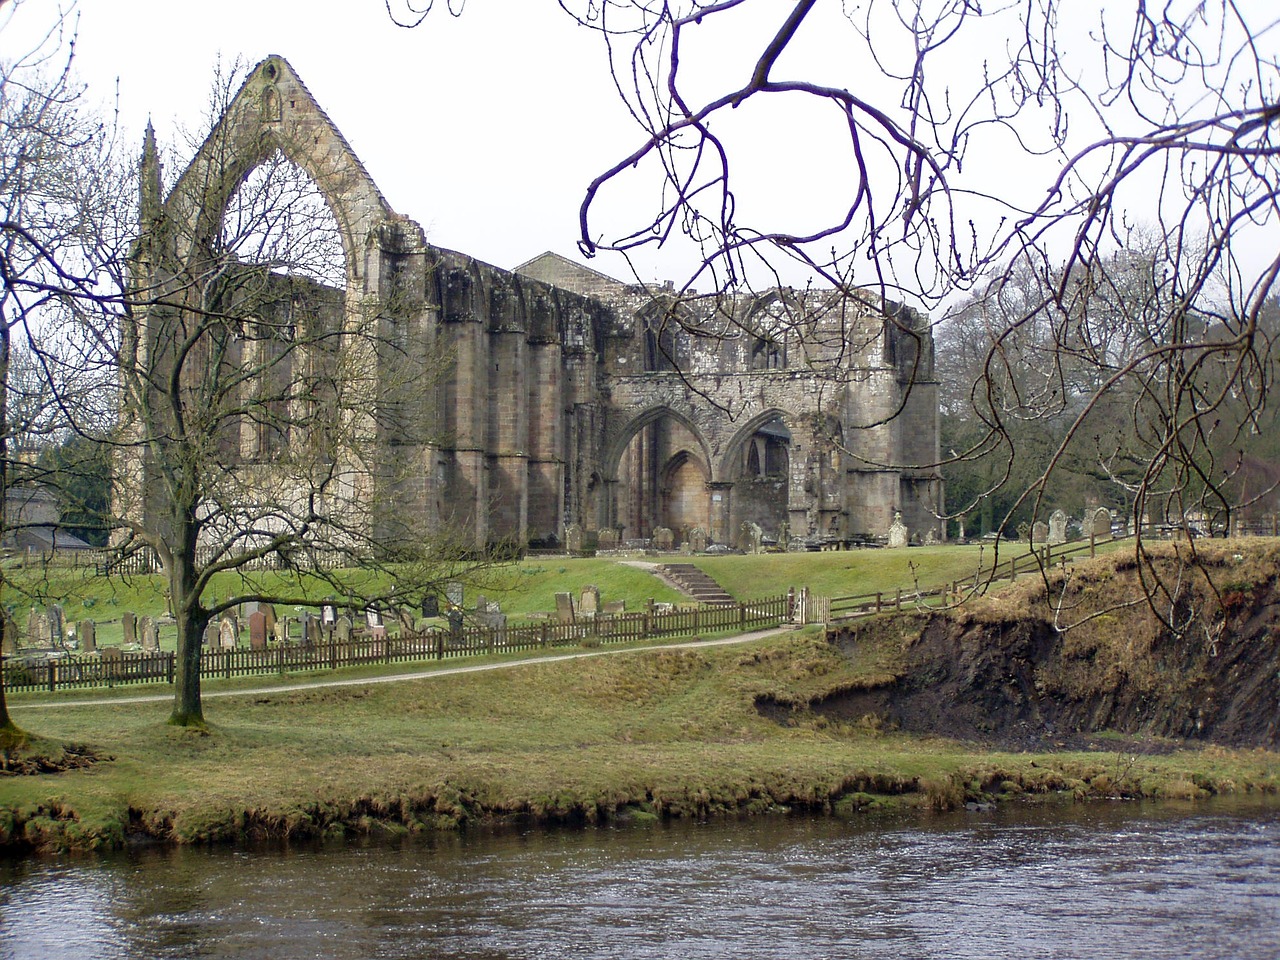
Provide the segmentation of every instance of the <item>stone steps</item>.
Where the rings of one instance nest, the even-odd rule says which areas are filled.
[[[736,603],[735,599],[730,595],[713,579],[693,564],[683,563],[661,564],[658,569],[663,577],[677,588],[699,602],[710,605],[730,605]]]

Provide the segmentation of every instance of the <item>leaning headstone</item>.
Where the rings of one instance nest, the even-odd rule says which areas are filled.
[[[263,650],[267,648],[267,640],[268,634],[265,615],[261,609],[254,609],[247,617],[251,650]]]
[[[137,643],[137,623],[136,616],[133,612],[127,611],[122,614],[121,620],[123,633],[122,641],[125,646]]]
[[[1092,536],[1096,539],[1102,539],[1111,537],[1112,520],[1110,511],[1104,507],[1099,507],[1093,512],[1091,528]]]
[[[1030,537],[1031,543],[1041,545],[1045,544],[1048,539],[1049,530],[1047,524],[1042,521],[1037,521],[1032,525]]]
[[[1048,545],[1055,545],[1067,543],[1067,534],[1066,530],[1068,519],[1064,511],[1059,509],[1054,511],[1050,518],[1047,540]]]
[[[578,611],[581,615],[593,616],[600,611],[600,593],[598,588],[592,584],[584,587],[581,593]]]
[[[334,640],[339,643],[346,643],[351,641],[353,630],[353,623],[351,619],[344,615],[337,618],[334,629]]]
[[[666,527],[658,527],[654,529],[652,537],[653,546],[656,550],[665,551],[669,551],[673,549],[674,545],[674,532],[670,529]]]
[[[149,616],[143,616],[138,623],[139,640],[144,650],[152,651],[158,649],[158,631],[154,620]]]
[[[617,550],[619,545],[619,535],[616,529],[608,528],[599,530],[597,538],[598,549],[602,551],[610,551]]]
[[[86,619],[79,622],[77,629],[77,635],[79,639],[81,650],[84,652],[93,652],[97,649],[96,644],[96,626],[94,620]]]
[[[902,520],[900,512],[895,512],[893,521],[889,529],[887,546],[891,548],[899,548],[906,547],[909,541],[909,533],[908,529]]]
[[[557,619],[561,623],[573,623],[575,619],[572,594],[565,592],[559,592],[555,594]]]
[[[577,553],[582,552],[584,548],[583,537],[583,531],[580,525],[572,523],[565,527],[565,538],[566,550],[570,553]]]

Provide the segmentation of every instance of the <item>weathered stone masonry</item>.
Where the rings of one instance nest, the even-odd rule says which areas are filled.
[[[932,340],[924,318],[867,296],[781,290],[722,300],[706,298],[676,303],[548,253],[510,272],[426,243],[420,225],[392,211],[350,148],[283,59],[273,56],[257,66],[235,100],[255,107],[235,114],[241,153],[230,157],[200,154],[164,202],[170,218],[208,219],[207,204],[195,202],[183,184],[209,180],[209,166],[226,165],[214,177],[237,182],[276,147],[313,177],[339,223],[347,260],[346,314],[375,316],[404,347],[400,359],[449,366],[392,430],[378,419],[377,456],[351,495],[394,505],[425,530],[461,530],[471,543],[563,543],[567,526],[619,529],[623,539],[645,537],[666,526],[682,536],[699,527],[718,542],[734,542],[743,523],[757,523],[768,536],[884,536],[898,510],[914,534],[940,527],[941,481],[933,465],[937,460],[937,386],[933,378]]]

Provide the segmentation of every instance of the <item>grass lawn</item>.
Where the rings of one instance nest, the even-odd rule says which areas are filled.
[[[209,734],[166,727],[166,702],[27,710],[15,703],[17,721],[48,741],[88,745],[112,759],[77,770],[0,779],[0,836],[52,848],[119,844],[129,830],[187,843],[231,839],[247,833],[279,836],[451,828],[465,823],[519,815],[542,821],[595,821],[634,814],[696,816],[786,808],[831,809],[904,802],[939,807],[996,795],[1088,796],[1096,782],[1114,791],[1121,766],[1129,791],[1149,796],[1195,796],[1210,789],[1275,790],[1280,779],[1276,756],[1258,751],[1177,751],[1120,762],[1109,753],[1009,754],[884,731],[873,724],[839,723],[803,711],[781,721],[756,709],[758,696],[799,701],[856,683],[863,668],[841,657],[815,633],[771,637],[735,647],[651,651],[396,683],[296,690],[208,701]]]

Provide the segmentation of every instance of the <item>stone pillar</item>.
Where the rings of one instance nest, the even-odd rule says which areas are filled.
[[[710,502],[708,514],[710,525],[710,535],[712,540],[718,543],[732,543],[734,539],[734,532],[731,527],[733,483],[720,481],[708,484]]]

